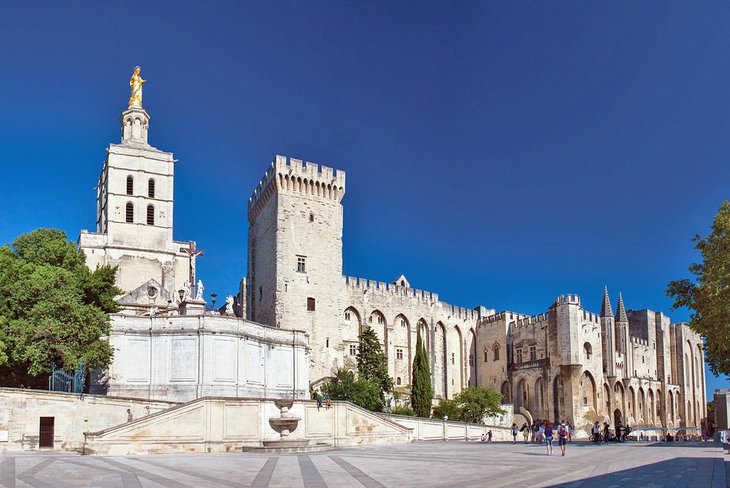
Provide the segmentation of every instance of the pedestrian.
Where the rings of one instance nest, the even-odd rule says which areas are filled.
[[[544,431],[546,443],[547,455],[551,455],[553,451],[553,429],[550,423],[546,422]]]
[[[146,406],[145,407],[145,416],[149,416],[150,414],[150,406],[148,405]]]
[[[490,429],[487,433],[487,442],[491,442],[492,440],[492,432]]]
[[[530,429],[526,423],[524,423],[520,430],[521,431],[523,435],[524,443],[528,443]]]
[[[481,440],[479,440],[483,443],[486,442],[486,435],[487,434],[483,433],[481,435]]]
[[[702,427],[702,437],[704,442],[708,442],[708,432],[706,428],[704,427]]]
[[[513,423],[512,426],[512,432],[513,440],[513,444],[516,444],[516,441],[518,430],[516,423]]]
[[[600,441],[600,426],[598,421],[595,421],[595,422],[592,428],[592,435],[594,444],[598,444]]]
[[[559,444],[561,451],[561,455],[564,456],[566,455],[567,445],[567,440],[569,433],[568,427],[562,419],[558,428]]]
[[[129,422],[133,421],[133,415],[131,411],[132,410],[128,408],[127,411],[127,421]]]
[[[603,441],[604,443],[608,443],[609,439],[609,424],[606,422],[604,422],[603,433]]]

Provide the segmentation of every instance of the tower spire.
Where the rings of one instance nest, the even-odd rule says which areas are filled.
[[[628,322],[628,320],[621,293],[619,293],[618,307],[616,317],[617,322]]]
[[[613,314],[609,296],[607,289],[607,287],[604,287],[604,294],[603,299],[600,316],[603,317],[613,317]]]

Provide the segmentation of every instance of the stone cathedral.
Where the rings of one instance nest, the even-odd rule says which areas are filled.
[[[205,394],[306,395],[306,388],[328,380],[339,367],[355,369],[359,334],[369,326],[379,335],[397,391],[408,392],[417,331],[422,335],[430,361],[435,397],[451,398],[465,387],[478,385],[502,391],[504,401],[529,418],[570,420],[576,427],[585,427],[596,420],[642,427],[699,427],[706,415],[706,392],[701,338],[684,323],[673,324],[662,312],[626,309],[620,294],[615,310],[605,289],[600,314],[585,310],[576,294],[559,295],[542,315],[532,316],[482,307],[466,308],[442,302],[437,293],[416,289],[403,274],[391,283],[342,275],[343,198],[346,190],[345,171],[276,155],[248,201],[248,267],[237,293],[222,310],[206,310],[201,281],[196,288],[195,259],[200,253],[193,242],[173,241],[173,156],[147,144],[149,116],[141,106],[141,84],[138,97],[122,115],[122,144],[110,145],[98,184],[96,233],[82,232],[78,243],[86,253],[89,267],[101,263],[118,265],[118,284],[126,293],[119,299],[125,310],[113,316],[111,339],[118,351],[107,379],[109,390],[139,396],[164,396],[173,387],[184,400]],[[185,356],[199,363],[186,382],[171,375],[182,356],[174,352],[173,322],[198,315],[210,323],[208,344],[192,343]],[[237,364],[260,368],[261,374],[252,376],[244,366],[218,375],[217,347]],[[138,371],[142,361],[154,362],[155,351],[167,355],[156,374]],[[158,342],[140,343],[150,320],[160,328]],[[270,356],[254,342],[287,346],[285,355]],[[213,336],[221,332],[232,341],[228,346]],[[212,348],[207,355],[195,353],[194,348]],[[182,335],[201,334],[188,329]],[[273,339],[259,340],[268,333]]]

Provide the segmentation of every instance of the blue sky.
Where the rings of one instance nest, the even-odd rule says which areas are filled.
[[[346,170],[344,272],[386,282],[404,273],[416,288],[438,292],[442,300],[469,308],[479,305],[531,314],[544,312],[558,293],[579,293],[585,307],[598,312],[604,284],[616,299],[620,289],[628,307],[666,311],[676,322],[688,318],[686,311],[669,311],[671,303],[664,293],[668,281],[688,276],[687,267],[697,256],[689,239],[696,233],[706,234],[716,209],[730,194],[730,4],[666,2],[578,2],[163,2],[15,3],[4,5],[0,28],[4,116],[0,117],[1,194],[0,244],[38,227],[57,227],[75,239],[80,228],[94,229],[95,185],[108,142],[119,142],[119,115],[126,107],[129,77],[135,64],[143,67],[145,107],[151,115],[150,143],[176,156],[175,239],[194,239],[207,252],[198,265],[208,293],[233,294],[246,268],[246,200],[276,153],[329,165]],[[708,391],[729,383],[709,376]]]

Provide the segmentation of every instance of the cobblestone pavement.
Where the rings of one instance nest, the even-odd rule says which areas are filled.
[[[310,488],[339,487],[499,487],[503,486],[630,487],[726,487],[728,458],[718,446],[709,443],[653,444],[627,444],[596,446],[585,443],[570,443],[567,457],[561,457],[557,445],[553,455],[548,457],[544,446],[528,444],[461,442],[427,442],[408,445],[339,449],[315,453],[278,455],[239,453],[200,455],[171,455],[124,457],[91,457],[57,453],[0,455],[0,485],[7,488],[92,487],[116,488],[167,487],[303,487]]]

